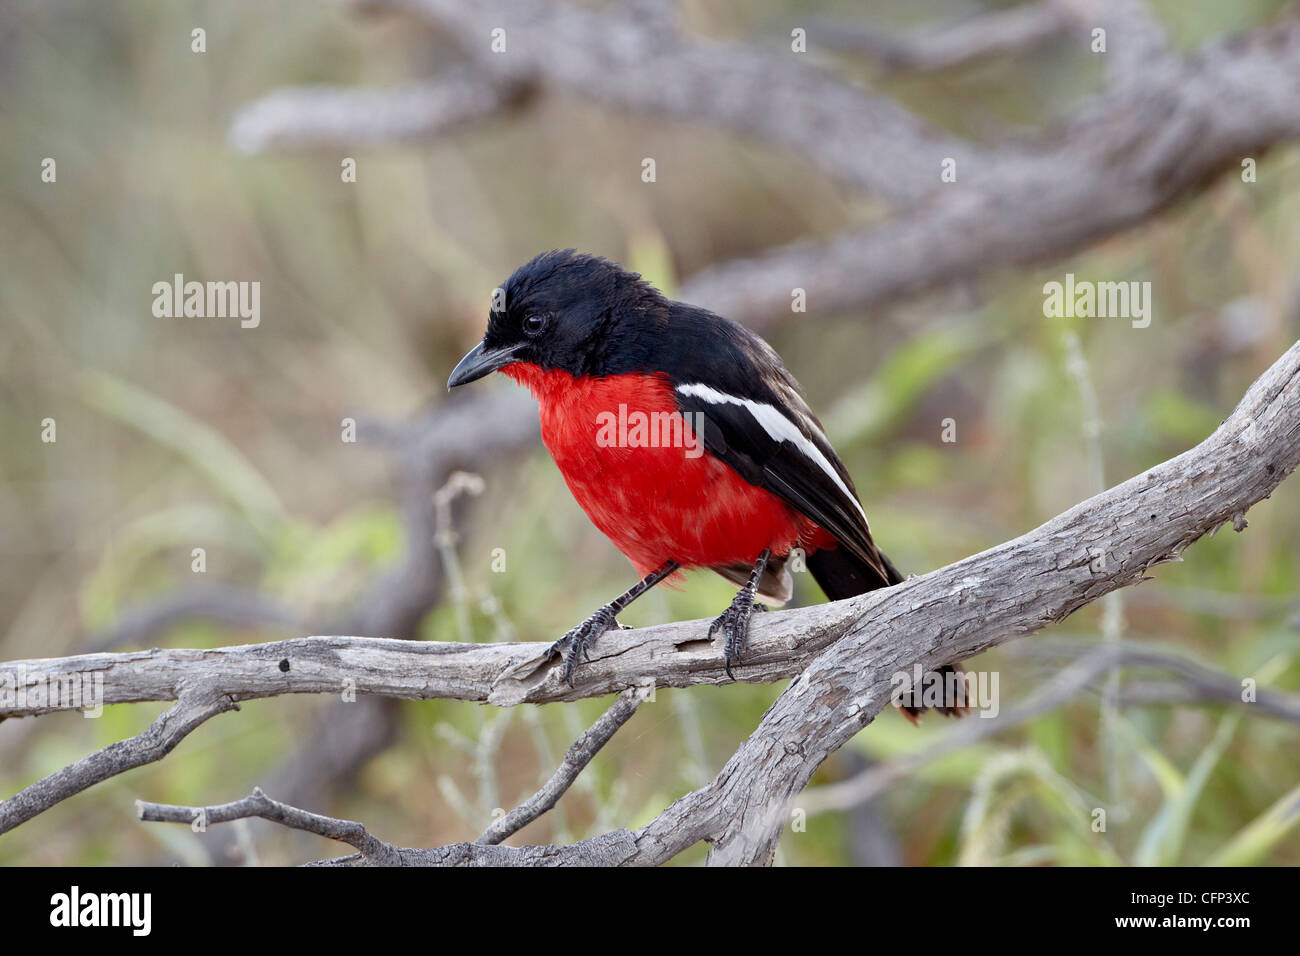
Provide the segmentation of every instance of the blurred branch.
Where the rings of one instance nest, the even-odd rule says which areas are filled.
[[[1121,689],[1119,704],[1126,707],[1158,702],[1215,703],[1243,706],[1265,715],[1300,725],[1300,695],[1258,688],[1254,701],[1243,701],[1243,679],[1251,675],[1225,673],[1182,654],[1166,652],[1149,645],[1137,644],[1128,648],[1117,662],[1127,668],[1152,668],[1172,672],[1177,679],[1157,682],[1151,681],[1136,682]],[[1018,649],[1018,653],[1037,658],[1072,658],[1090,654],[1095,645],[1086,640],[1057,638],[1035,642]]]
[[[1175,704],[1191,706],[1229,703],[1254,708],[1257,703],[1246,703],[1241,700],[1241,687],[1227,682],[1203,683],[1184,678],[1172,680],[1130,680],[1120,689],[1119,704],[1122,708]],[[1263,704],[1257,707],[1262,715],[1276,717],[1300,724],[1300,697],[1267,691]]]
[[[479,471],[537,443],[540,428],[532,399],[514,388],[504,388],[488,394],[465,399],[452,397],[412,424],[393,427],[367,421],[359,422],[359,436],[371,431],[397,458],[401,489],[406,552],[402,560],[370,583],[347,618],[327,628],[335,633],[380,634],[405,639],[415,638],[420,620],[440,599],[443,582],[437,541],[438,519],[433,493],[456,471]]]
[[[823,241],[804,241],[706,269],[682,284],[681,297],[757,327],[789,313],[791,289],[806,289],[808,314],[861,309],[965,280],[1004,266],[1049,262],[1138,224],[1177,198],[1202,188],[1218,173],[1300,134],[1293,93],[1300,85],[1300,24],[1293,19],[1205,47],[1189,58],[1172,51],[1162,26],[1139,0],[1055,0],[985,15],[891,45],[873,31],[857,31],[886,56],[942,65],[1022,44],[1077,23],[1080,48],[1089,49],[1092,28],[1106,28],[1106,91],[1055,127],[1030,140],[986,146],[940,132],[907,109],[808,62],[782,39],[774,48],[685,37],[663,17],[645,17],[613,5],[597,10],[551,0],[354,0],[354,7],[403,11],[450,34],[472,65],[471,82],[574,96],[624,112],[664,116],[720,128],[790,148],[845,184],[865,189],[895,206],[890,219]],[[301,109],[274,94],[241,115],[236,132],[255,126],[257,145],[356,138],[329,110]],[[418,87],[397,93],[393,106],[360,100],[373,115],[420,115]],[[854,30],[816,30],[812,40],[830,45],[852,41]],[[370,119],[358,123],[356,136],[383,138]],[[955,161],[956,182],[940,182],[941,163]],[[435,83],[431,111],[452,95]],[[504,30],[505,50],[492,49],[495,29]],[[491,93],[464,98],[486,108]],[[430,124],[425,131],[445,132],[455,124]]]
[[[84,643],[87,654],[109,651],[128,645],[146,643],[182,621],[202,619],[234,627],[249,627],[284,628],[301,626],[303,622],[293,609],[258,592],[223,586],[206,586],[174,592],[153,603],[136,606],[123,611],[114,625],[86,638]]]
[[[1109,89],[1118,97],[1142,95],[1145,90],[1167,84],[1172,78],[1171,73],[1178,65],[1178,57],[1172,49],[1165,29],[1152,12],[1147,0],[1058,0],[1079,26],[1087,27],[1083,35],[1091,42],[1091,30],[1098,27],[1105,29],[1105,57],[1103,61]]]
[[[896,782],[941,757],[967,747],[1063,706],[1116,668],[1152,668],[1175,671],[1180,679],[1160,682],[1133,681],[1124,687],[1118,702],[1123,707],[1159,703],[1215,703],[1236,705],[1300,725],[1300,695],[1260,689],[1255,701],[1243,701],[1241,679],[1199,664],[1179,655],[1132,644],[1121,645],[1074,642],[1075,660],[1051,676],[1035,693],[991,719],[975,719],[959,724],[925,749],[877,764],[845,781],[808,790],[799,797],[798,806],[808,814],[847,809],[874,798]],[[1068,650],[1053,640],[1051,649],[1057,653]]]
[[[810,815],[853,807],[880,794],[892,783],[907,776],[940,757],[976,743],[1006,729],[1017,726],[1063,705],[1119,663],[1123,655],[1123,647],[1102,646],[1083,656],[1054,675],[1029,697],[1006,710],[996,719],[973,719],[965,721],[946,733],[934,744],[920,751],[874,765],[849,780],[811,789],[799,796],[798,807]]]
[[[1164,74],[1155,72],[1141,89],[1112,91],[1054,133],[1030,144],[1002,146],[978,164],[957,164],[957,181],[944,186],[931,201],[905,210],[879,224],[850,231],[827,242],[803,241],[699,272],[681,285],[680,297],[756,325],[789,311],[791,288],[806,288],[808,313],[857,310],[968,279],[1000,267],[1049,262],[1144,221],[1171,201],[1202,188],[1218,173],[1239,165],[1244,156],[1258,157],[1272,145],[1300,136],[1300,111],[1294,108],[1294,90],[1300,87],[1300,23],[1293,20],[1208,47]],[[937,181],[940,153],[925,158]]]
[[[1300,630],[1300,595],[1260,595],[1238,594],[1188,587],[1165,586],[1160,589],[1145,589],[1133,595],[1133,604],[1149,607],[1176,609],[1185,612],[1229,619],[1256,620],[1276,617],[1286,620],[1290,627]]]
[[[1150,567],[1176,559],[1187,546],[1226,523],[1245,528],[1244,514],[1300,465],[1300,345],[1298,341],[1252,385],[1237,407],[1212,435],[1194,448],[1080,504],[1020,538],[888,589],[834,603],[762,615],[755,622],[752,649],[738,672],[747,681],[795,678],[713,781],[676,802],[635,835],[625,862],[660,864],[702,839],[711,842],[713,863],[770,863],[785,820],[785,808],[824,760],[870,722],[890,700],[895,675],[919,665],[929,671],[1037,631],[1113,590],[1144,580]],[[719,651],[705,638],[703,621],[611,632],[596,646],[592,662],[579,668],[577,686],[569,689],[545,645],[458,645],[340,637],[312,638],[243,647],[92,655],[0,665],[0,672],[22,675],[22,687],[52,678],[103,677],[103,702],[173,699],[197,683],[210,695],[238,700],[292,693],[369,693],[395,697],[468,699],[503,704],[597,696],[634,687],[726,682]],[[0,804],[0,830],[11,827],[27,806],[51,806],[65,795],[58,782],[62,770]],[[66,709],[62,701],[23,701],[7,696],[0,704],[0,716],[20,716]],[[598,847],[607,863],[609,843],[597,840],[567,848]],[[607,838],[627,850],[626,837],[610,833]],[[596,862],[585,849],[573,862]],[[445,861],[449,850],[426,851]]]
[[[846,850],[853,866],[900,866],[903,862],[903,854],[899,839],[888,811],[888,800],[883,798],[862,800],[844,813],[847,843]],[[854,776],[870,768],[875,761],[857,749],[845,747],[841,752],[846,771]]]
[[[1076,22],[1065,0],[1045,0],[992,11],[902,35],[867,26],[856,20],[816,19],[808,31],[814,42],[827,48],[865,56],[886,70],[909,71],[936,71],[963,65],[976,60],[1013,53],[1038,46],[1060,35]]]
[[[448,33],[471,62],[486,75],[625,111],[711,125],[793,149],[833,176],[891,201],[912,201],[937,187],[937,156],[975,157],[982,148],[937,131],[905,109],[806,61],[791,50],[788,37],[775,49],[692,38],[667,27],[665,18],[649,18],[614,3],[598,11],[551,0],[497,0],[472,4],[456,0],[362,0],[352,5],[366,9],[390,9],[405,12]],[[276,110],[273,121],[262,124],[261,143],[272,143],[279,134],[274,123],[300,130],[310,119]],[[505,51],[493,49],[493,30],[504,30]],[[325,135],[339,127],[322,123]]]
[[[296,148],[330,146],[365,146],[378,143],[425,141],[452,134],[482,119],[498,116],[523,102],[527,91],[526,85],[475,71],[461,71],[427,82],[390,89],[364,90],[325,86],[284,88],[242,109],[231,123],[229,138],[234,148],[249,154],[272,148]]]

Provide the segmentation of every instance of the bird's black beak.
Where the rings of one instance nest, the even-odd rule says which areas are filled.
[[[462,358],[451,374],[447,384],[448,390],[481,378],[513,362],[515,352],[519,349],[519,345],[496,349],[491,349],[480,343]]]

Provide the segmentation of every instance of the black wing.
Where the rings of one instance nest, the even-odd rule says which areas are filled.
[[[699,382],[678,384],[676,390],[679,409],[693,424],[702,419],[705,450],[730,466],[747,481],[773,493],[835,537],[837,541],[871,569],[888,578],[847,471],[822,433],[819,425],[796,392],[784,382],[759,388],[752,381],[746,395],[733,395]]]
[[[887,584],[891,579],[873,542],[852,481],[800,394],[798,385],[769,344],[737,323],[701,308],[658,298],[656,306],[619,325],[619,349],[608,358],[606,374],[632,372],[665,374],[675,389],[680,412],[703,415],[705,449],[738,472],[746,481],[770,491],[835,537],[844,549]]]

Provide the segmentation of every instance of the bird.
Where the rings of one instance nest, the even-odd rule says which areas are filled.
[[[801,387],[771,346],[743,325],[703,308],[670,299],[641,277],[607,258],[566,249],[542,253],[518,268],[494,294],[484,337],[454,368],[447,383],[449,391],[499,371],[528,389],[538,402],[542,439],[576,501],[599,530],[629,559],[641,579],[555,642],[550,651],[564,657],[564,680],[572,685],[578,668],[602,634],[619,626],[615,616],[658,583],[691,569],[710,568],[740,587],[730,605],[709,625],[708,639],[722,633],[724,671],[730,679],[743,658],[751,616],[759,604],[780,606],[792,598],[791,562],[797,554],[829,600],[841,599],[901,583],[904,577],[875,543],[852,479],[803,396]],[[903,707],[912,716],[922,707]]]

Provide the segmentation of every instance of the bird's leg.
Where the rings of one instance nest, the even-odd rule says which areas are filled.
[[[757,559],[747,583],[738,593],[727,610],[711,623],[708,633],[709,640],[719,628],[724,633],[724,667],[729,678],[735,679],[731,669],[732,662],[739,662],[748,634],[749,619],[754,609],[758,582],[771,555],[770,549],[764,549]]]
[[[606,631],[618,626],[615,616],[636,599],[680,567],[676,562],[669,561],[655,571],[647,575],[617,598],[596,610],[586,621],[569,631],[552,645],[547,657],[561,653],[562,646],[568,641],[569,647],[565,660],[564,680],[573,686],[573,673],[581,658],[589,659],[588,648]]]

